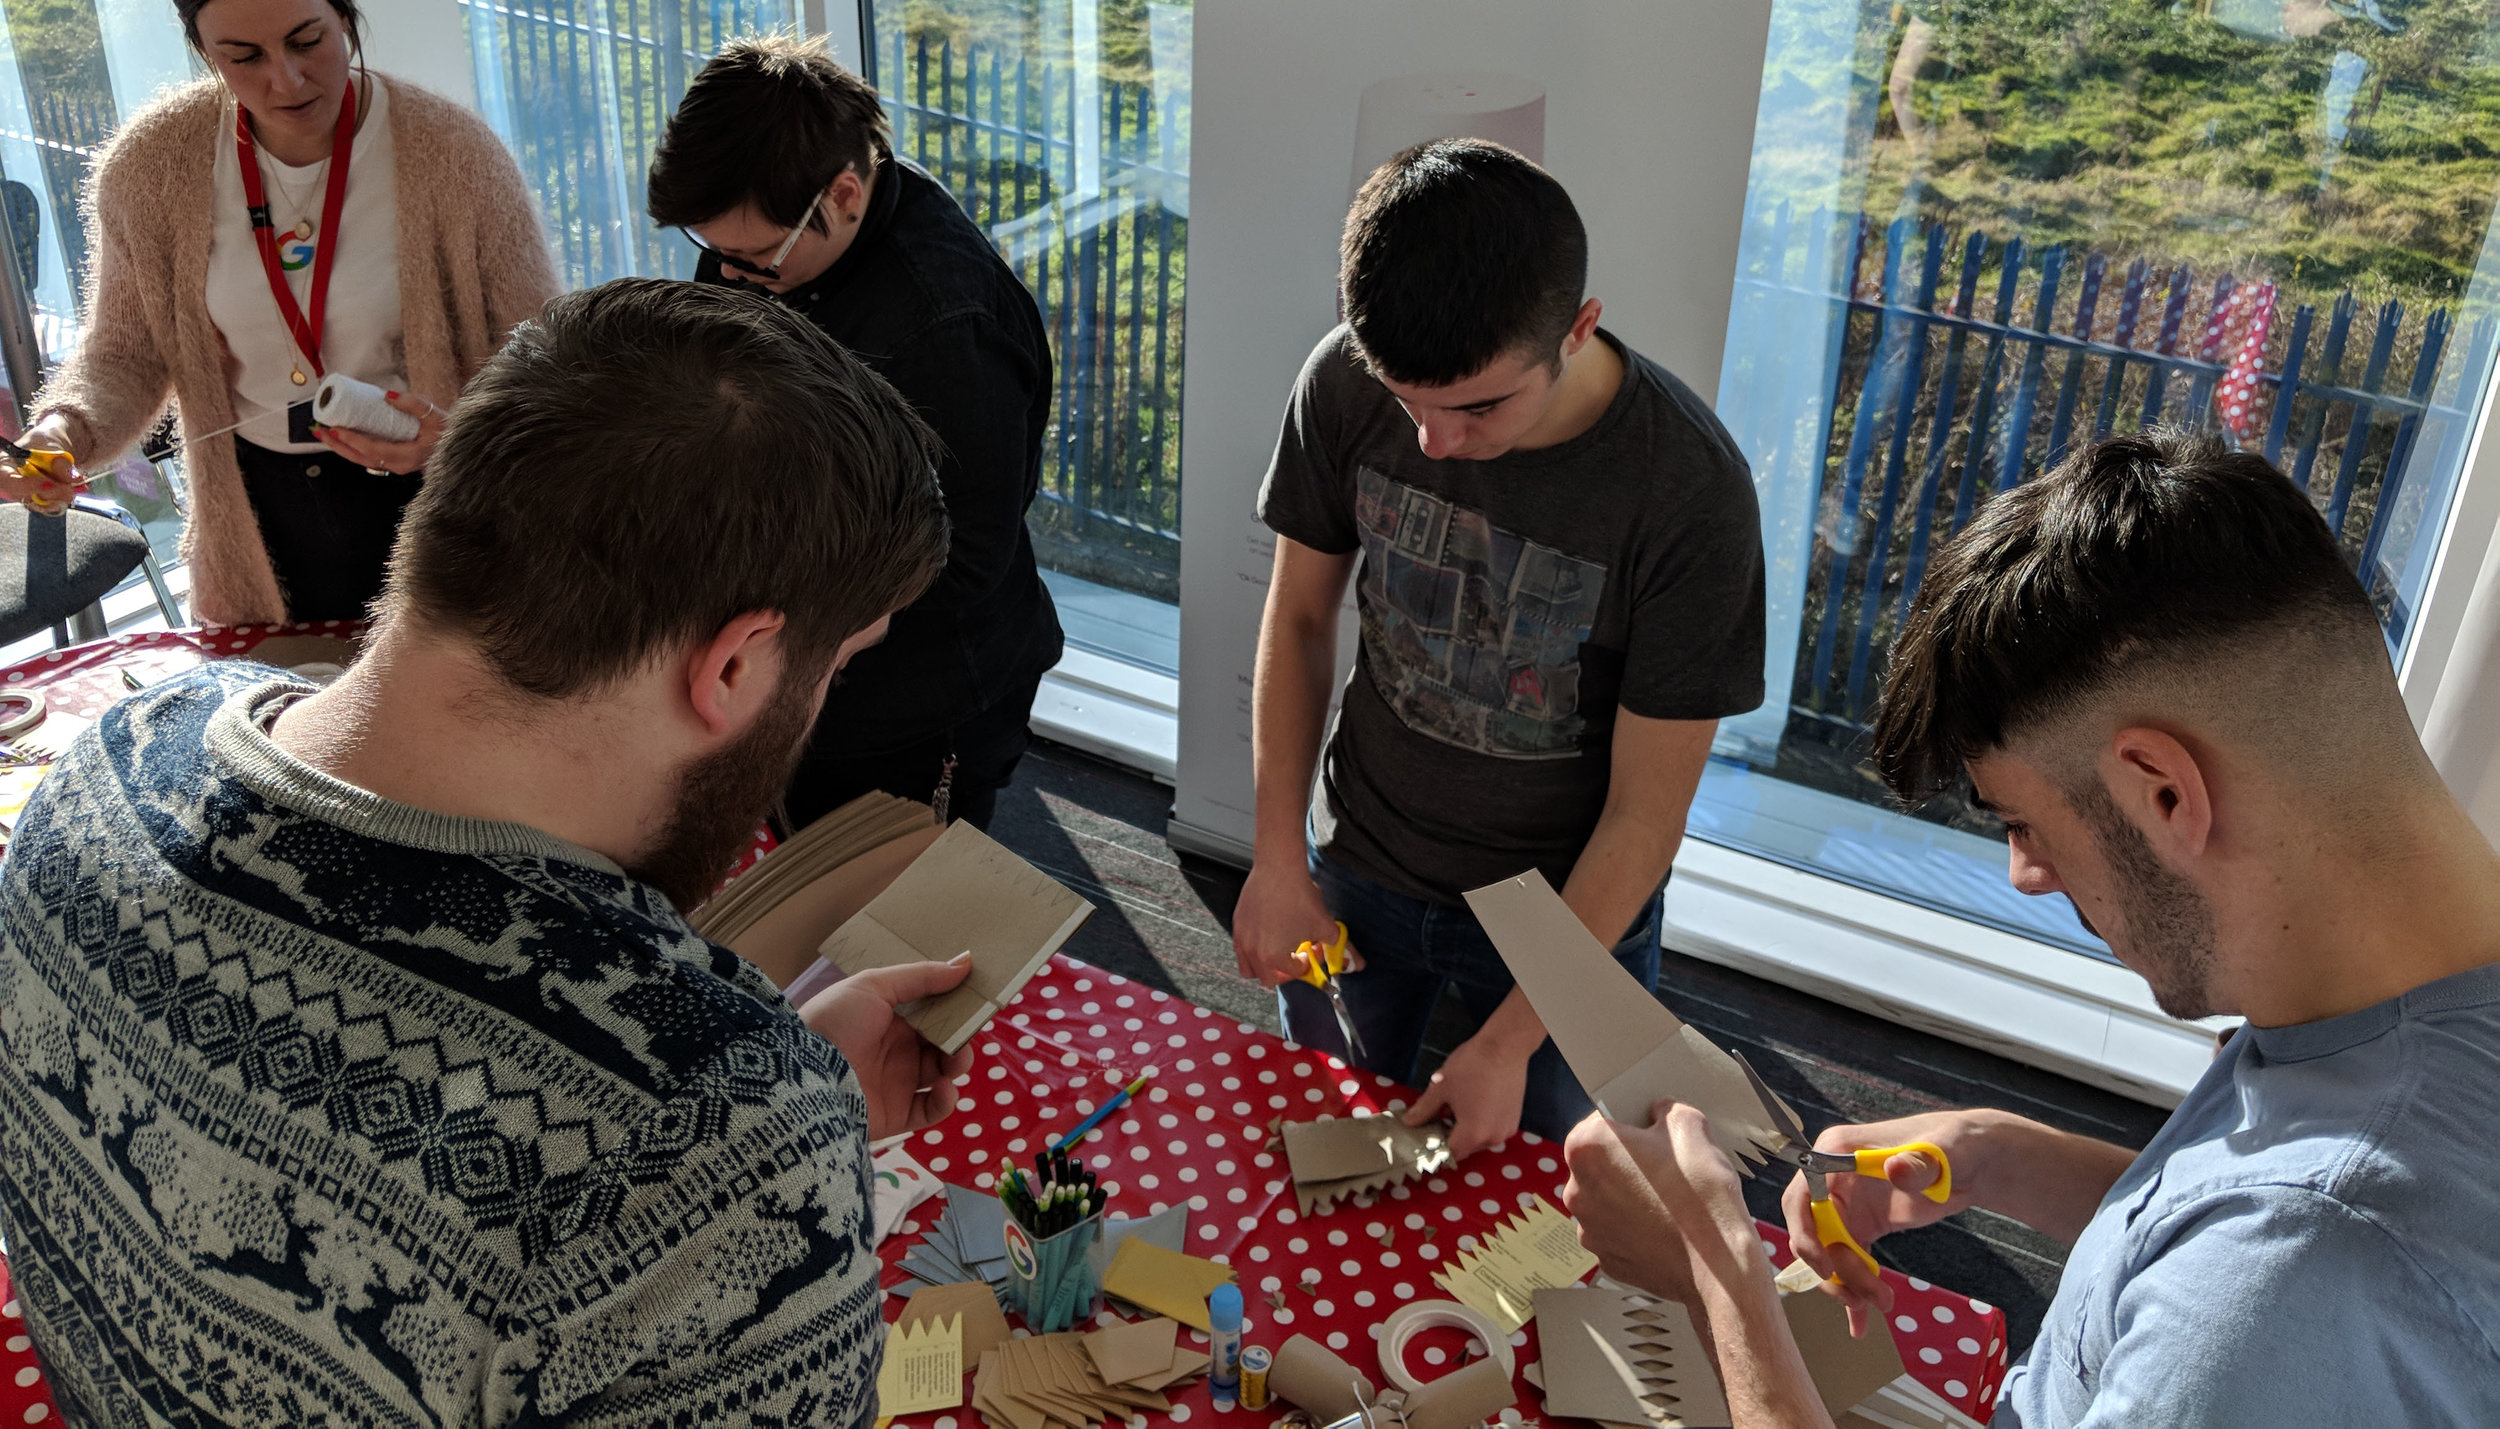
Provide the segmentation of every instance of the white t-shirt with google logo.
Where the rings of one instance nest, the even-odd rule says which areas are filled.
[[[226,345],[228,377],[244,439],[269,450],[299,452],[325,450],[319,443],[289,442],[286,407],[310,399],[318,374],[301,359],[270,290],[251,226],[230,120],[219,132],[215,163],[214,222],[207,272],[207,307]],[[376,74],[369,85],[369,109],[357,126],[321,343],[327,368],[391,390],[405,389],[395,181],[386,82]],[[257,156],[279,241],[281,265],[299,307],[308,314],[316,245],[331,241],[319,231],[330,160],[303,167],[282,165],[262,147]],[[311,380],[298,387],[290,375],[300,369]],[[298,236],[298,224],[308,225],[309,238]]]

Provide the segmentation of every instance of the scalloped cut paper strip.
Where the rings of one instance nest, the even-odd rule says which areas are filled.
[[[1292,1174],[1300,1214],[1306,1218],[1330,1209],[1345,1199],[1377,1192],[1438,1171],[1449,1162],[1443,1127],[1437,1124],[1419,1128],[1407,1127],[1397,1115],[1384,1114],[1319,1121],[1283,1122],[1279,1128]]]
[[[1731,1057],[1681,1021],[1621,967],[1536,870],[1525,874],[1465,894],[1466,900],[1583,1087],[1600,1109],[1613,1119],[1646,1127],[1653,1104],[1663,1097],[1695,1106],[1709,1118],[1713,1142],[1750,1172],[1785,1138],[1770,1126],[1747,1077]]]

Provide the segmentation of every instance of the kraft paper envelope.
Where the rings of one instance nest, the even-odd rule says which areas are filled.
[[[919,961],[946,962],[968,949],[974,957],[966,982],[949,992],[905,1006],[904,1017],[931,1042],[949,1053],[958,1049],[1001,1009],[1092,912],[1091,904],[967,823],[957,822],[940,835],[897,878],[827,939],[820,952],[847,974]]]
[[[1177,1340],[1178,1321],[1160,1317],[1148,1321],[1115,1324],[1085,1336],[1085,1344],[1104,1382],[1115,1385],[1161,1375],[1172,1367]]]
[[[1906,1372],[1888,1321],[1883,1316],[1873,1316],[1863,1339],[1851,1338],[1845,1309],[1837,1299],[1816,1289],[1782,1295],[1782,1307],[1797,1345],[1829,1413],[1837,1418]]]
[[[1602,1110],[1617,1120],[1647,1126],[1653,1102],[1665,1096],[1695,1106],[1709,1118],[1713,1142],[1747,1168],[1765,1160],[1764,1148],[1781,1142],[1739,1065],[1678,1018],[1632,978],[1534,869],[1524,874],[1468,893],[1465,898],[1583,1087]]]

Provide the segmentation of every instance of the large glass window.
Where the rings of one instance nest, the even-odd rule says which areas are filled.
[[[1905,815],[1889,808],[1861,756],[1892,640],[1935,547],[1990,499],[2099,435],[2162,422],[2207,428],[2278,463],[2316,502],[2379,607],[2392,657],[2405,649],[2491,369],[2500,277],[2500,33],[2487,6],[2452,0],[2204,0],[2174,5],[2115,0],[1780,0],[1775,8],[1720,406],[1758,475],[1771,577],[1770,699],[1759,713],[1729,722],[1692,817],[1697,835],[2103,957],[2063,900],[2024,899],[2006,885],[2002,828],[1958,798]]]
[[[645,213],[646,180],[653,150],[691,75],[728,39],[797,27],[796,0],[532,0],[525,3],[458,0],[466,22],[480,112],[511,147],[555,240],[562,279],[576,288],[631,275],[691,277],[695,253],[681,235],[654,230]]]
[[[1165,604],[1177,600],[1183,318],[1187,244],[1191,7],[1154,0],[911,0],[866,4],[870,74],[894,122],[898,153],[945,183],[1036,295],[1057,358],[1053,425],[1044,453],[1041,492],[1030,521],[1041,563],[1052,571],[1072,638],[1155,664],[1167,658],[1169,613],[1135,610],[1139,599]]]

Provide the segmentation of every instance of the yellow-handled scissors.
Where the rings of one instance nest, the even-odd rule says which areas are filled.
[[[1327,993],[1349,1052],[1359,1060],[1367,1055],[1343,995],[1339,977],[1348,965],[1349,933],[1343,922],[1337,922],[1335,938],[1325,946],[1313,941],[1302,942],[1297,951],[1304,961],[1304,970],[1297,978]]]
[[[42,515],[58,515],[67,510],[70,503],[84,488],[69,452],[30,448],[0,437],[0,455],[4,455],[20,476],[33,484],[21,499],[28,508]],[[45,482],[53,483],[54,491],[46,494],[40,485]]]
[[[1952,1174],[1949,1159],[1940,1147],[1924,1142],[1843,1152],[1816,1151],[1792,1112],[1777,1098],[1740,1053],[1730,1051],[1754,1089],[1782,1142],[1763,1148],[1773,1160],[1801,1172],[1806,1179],[1817,1237],[1825,1247],[1846,1247],[1874,1273],[1882,1268],[1850,1233],[1830,1198],[1828,1174],[1855,1174],[1882,1178],[1886,1161],[1892,1156],[1913,1153],[1928,1157],[1937,1168],[1937,1179],[1921,1193],[1940,1205],[1951,1197]]]

